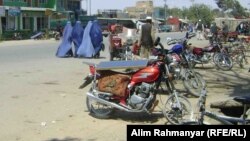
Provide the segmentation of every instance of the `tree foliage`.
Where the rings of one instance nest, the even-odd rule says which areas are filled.
[[[235,17],[247,17],[248,15],[245,10],[241,5],[238,0],[215,0],[216,3],[219,8],[225,12],[227,12],[231,14]]]
[[[214,19],[214,15],[212,9],[207,6],[208,5],[202,4],[196,4],[190,7],[188,12],[187,15],[188,19],[194,22],[197,22],[200,18],[204,24],[208,24],[209,25]]]

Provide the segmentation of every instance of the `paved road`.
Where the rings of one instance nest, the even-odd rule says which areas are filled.
[[[107,46],[105,52],[101,52],[101,59],[88,59],[66,58],[56,58],[55,55],[57,48],[60,42],[53,40],[28,40],[24,41],[16,41],[0,42],[0,98],[0,140],[9,141],[17,140],[21,141],[48,140],[64,138],[68,137],[71,138],[77,138],[85,140],[125,140],[126,125],[139,118],[141,123],[145,122],[140,117],[130,118],[130,116],[124,116],[128,119],[118,119],[124,117],[122,116],[117,119],[109,122],[92,118],[87,112],[84,112],[85,106],[85,97],[84,95],[88,89],[79,90],[78,87],[81,83],[84,75],[85,77],[88,73],[88,67],[82,64],[83,61],[87,61],[97,63],[101,61],[110,59]],[[153,118],[144,117],[146,121],[149,122],[154,119],[158,120],[158,116],[153,116]],[[120,131],[110,139],[110,135],[117,131]],[[106,37],[104,42],[108,47],[107,39]],[[112,127],[106,132],[102,132],[109,127]]]
[[[82,64],[83,61],[87,61],[97,63],[101,61],[109,59],[108,49],[101,53],[101,59],[88,59],[66,58],[56,58],[55,53],[60,42],[52,40],[40,41],[29,40],[25,41],[1,42],[0,45],[0,123],[0,140],[9,141],[35,141],[69,140],[76,141],[82,140],[107,141],[113,140],[122,141],[126,140],[126,124],[163,124],[167,121],[159,114],[148,115],[142,114],[130,114],[122,112],[118,112],[111,120],[100,120],[93,118],[86,112],[85,101],[85,94],[88,88],[79,91],[78,86],[82,83],[82,78],[88,74],[88,67]],[[211,73],[204,71],[200,72],[205,75],[209,82],[213,84],[208,87],[218,86],[220,88],[215,90],[216,94],[214,100],[223,98],[227,96],[222,91],[226,88],[227,93],[233,91],[230,86],[229,82],[234,81],[238,89],[245,93],[248,87],[241,87],[240,83],[249,84],[249,79],[246,78],[246,75],[238,75],[239,79],[234,79],[235,72],[230,73],[230,75],[224,77],[224,73],[209,69],[209,72],[213,72],[216,78],[211,77]],[[193,38],[190,42],[198,46],[205,46],[208,41],[197,41]],[[162,39],[164,45],[166,42],[166,38],[173,35],[164,33],[159,35]],[[222,83],[218,83],[213,79],[219,79],[224,82],[226,86]],[[175,36],[182,37],[183,33],[174,33]],[[105,43],[107,46],[107,38],[105,38]],[[212,99],[211,95],[208,100]]]

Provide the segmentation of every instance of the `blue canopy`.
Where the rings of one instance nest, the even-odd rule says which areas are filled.
[[[71,38],[72,33],[72,29],[71,22],[67,22],[67,23],[64,29],[62,41],[58,48],[56,55],[58,57],[66,57],[70,54],[67,54],[72,52],[71,42],[72,44],[72,36]]]
[[[72,33],[72,40],[74,44],[75,48],[75,56],[77,53],[78,49],[80,46],[82,42],[84,31],[84,30],[82,26],[80,21],[77,21],[73,28]]]
[[[80,57],[93,57],[95,54],[95,50],[91,41],[90,32],[92,25],[92,21],[89,21],[84,31],[82,42],[79,48],[78,47],[77,55]]]

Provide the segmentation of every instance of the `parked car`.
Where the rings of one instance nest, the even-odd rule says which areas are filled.
[[[159,25],[158,30],[160,32],[171,32],[172,30],[171,26],[169,25]]]

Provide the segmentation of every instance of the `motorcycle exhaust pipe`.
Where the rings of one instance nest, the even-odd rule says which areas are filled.
[[[126,108],[114,103],[109,102],[103,99],[97,97],[92,94],[93,93],[87,92],[87,94],[88,98],[92,99],[100,103],[113,107],[118,109],[121,110],[128,112],[131,112],[131,109]]]
[[[201,63],[203,62],[196,60],[192,60],[196,63]]]

